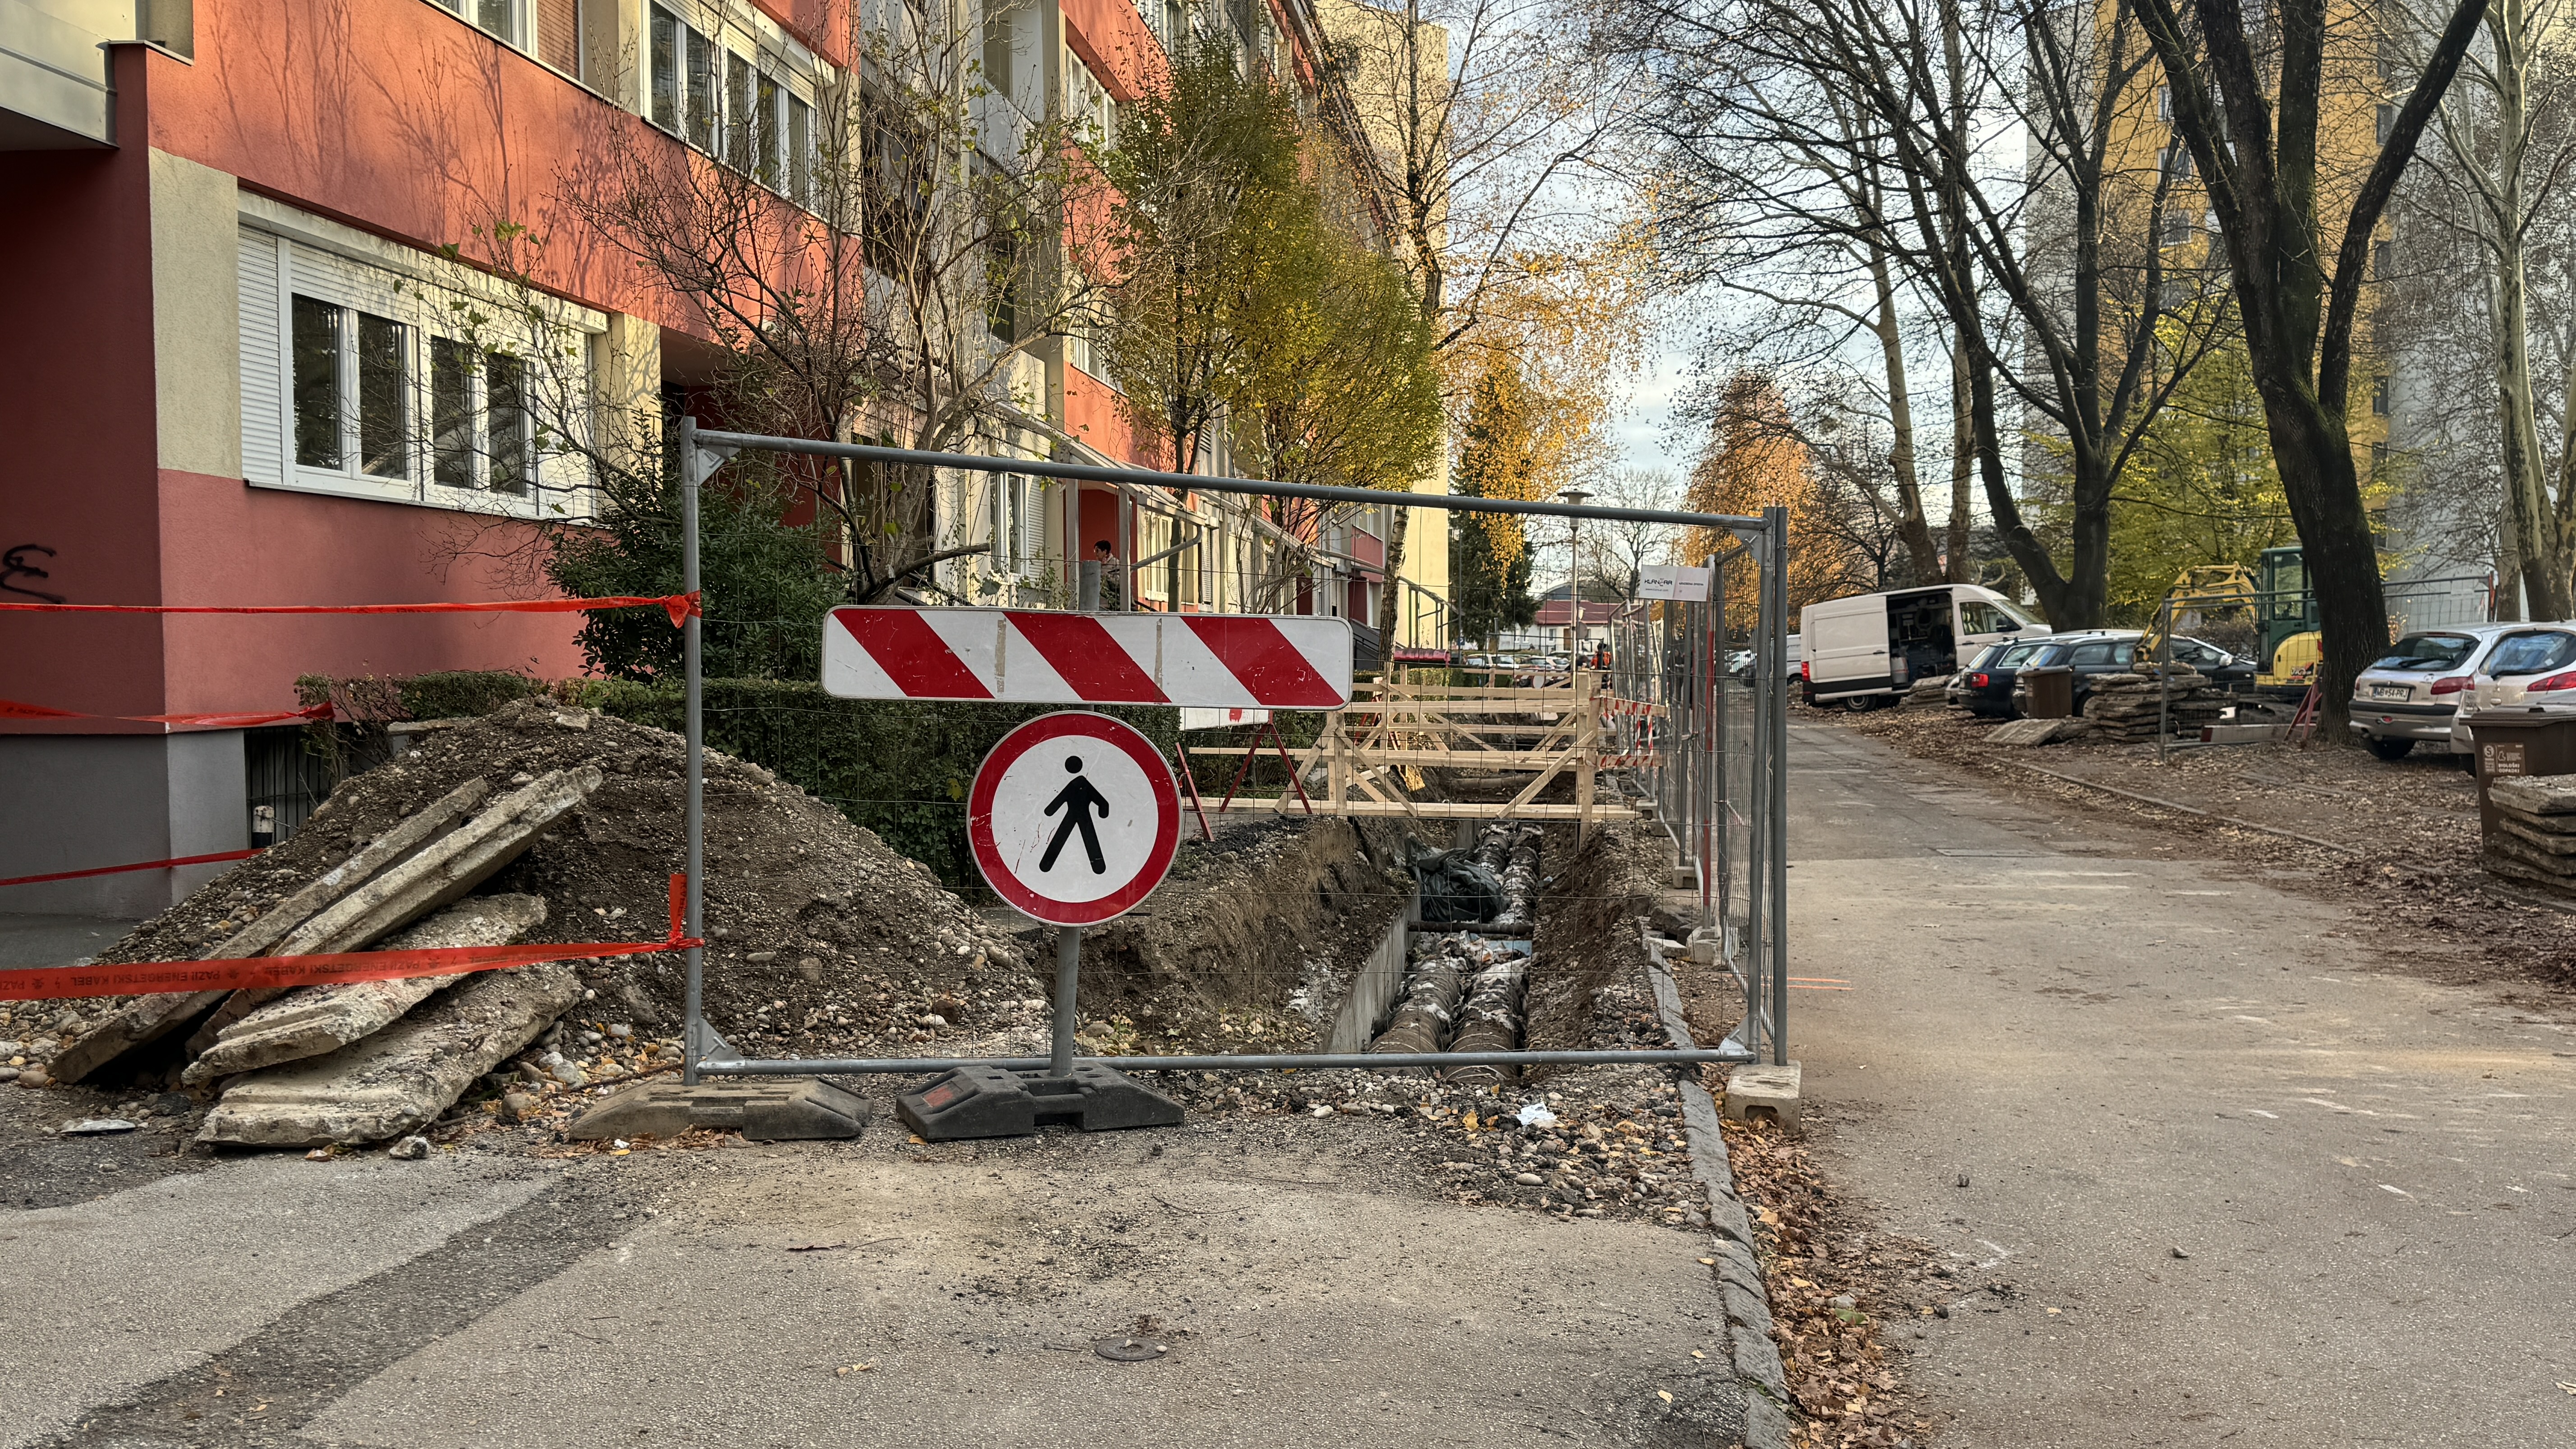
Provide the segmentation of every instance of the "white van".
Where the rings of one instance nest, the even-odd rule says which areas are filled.
[[[1989,643],[2048,635],[2052,631],[1996,591],[1969,584],[1949,584],[1873,593],[1812,604],[1802,614],[1803,694],[1809,705],[1838,702],[1851,709],[1868,709],[1903,692],[1919,678],[1947,676]]]

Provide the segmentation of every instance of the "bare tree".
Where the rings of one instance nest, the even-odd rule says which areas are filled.
[[[2387,115],[2377,153],[2344,204],[2320,199],[2320,185],[2336,180],[2321,150],[2329,21],[2327,0],[2283,0],[2252,35],[2236,0],[2191,0],[2188,20],[2179,0],[2135,0],[2171,94],[2175,126],[2197,167],[2226,243],[2229,275],[2282,482],[2323,626],[2323,655],[2316,683],[2321,735],[2342,742],[2353,679],[2386,644],[2387,615],[2376,547],[2347,428],[2356,325],[2372,242],[2392,195],[2484,19],[2488,0],[2460,0],[2448,11],[2403,102]]]
[[[1667,248],[1709,248],[1729,257],[1734,277],[1793,274],[1823,253],[1842,257],[1841,279],[1805,294],[1885,340],[1891,307],[1875,278],[1890,263],[1944,315],[1963,395],[1959,408],[1998,534],[2053,621],[2064,627],[2100,623],[2106,603],[2109,506],[2113,483],[2158,410],[2223,325],[2224,310],[2193,305],[2215,277],[2199,263],[2197,230],[2175,235],[2171,204],[2184,177],[2168,158],[2140,152],[2141,110],[2151,105],[2150,53],[2127,4],[2096,8],[2010,0],[1971,9],[1955,0],[1625,0],[1628,43],[1657,56],[1667,81],[1648,120],[1676,181],[1664,192]],[[2007,406],[2064,443],[2074,482],[2068,561],[2063,570],[2023,518],[2004,456]],[[1917,480],[1900,494],[1899,525],[1918,561],[1935,552]],[[2001,159],[1992,138],[2017,132],[2026,138],[2022,165]],[[1963,557],[1964,514],[1953,507],[1948,552]]]
[[[1630,520],[1594,520],[1585,528],[1590,582],[1609,595],[1624,600],[1636,598],[1643,567],[1668,558],[1678,535],[1671,526]],[[1679,479],[1667,468],[1618,469],[1600,483],[1594,500],[1605,506],[1639,509],[1677,509],[1682,493]]]
[[[2518,611],[2526,591],[2534,618],[2564,618],[2576,611],[2576,489],[2567,488],[2570,465],[2563,420],[2576,376],[2562,372],[2558,395],[2545,405],[2535,379],[2535,352],[2563,354],[2551,334],[2567,325],[2570,297],[2549,285],[2554,236],[2576,220],[2563,186],[2576,157],[2576,118],[2569,115],[2576,52],[2554,37],[2563,17],[2554,0],[2494,0],[2452,86],[2434,113],[2433,139],[2413,177],[2396,193],[2401,215],[2428,251],[2449,256],[2482,282],[2483,295],[2462,299],[2457,270],[2424,271],[2420,257],[2397,263],[2397,246],[2381,249],[2382,272],[2410,272],[2431,286],[2399,286],[2400,325],[2414,321],[2419,353],[2463,316],[2481,321],[2484,385],[2495,394],[2496,477],[2502,507],[2495,523],[2500,609]],[[2377,38],[2386,71],[2420,61],[2433,25],[2445,16],[2390,8]],[[2552,412],[2563,421],[2555,448],[2543,419]]]
[[[985,45],[1000,20],[918,0],[850,7],[855,66],[791,124],[723,124],[693,96],[652,118],[690,142],[685,150],[630,126],[610,129],[567,173],[574,213],[703,328],[717,349],[702,378],[710,411],[734,427],[817,439],[882,438],[927,451],[955,451],[970,436],[1008,437],[1044,408],[1035,346],[1078,325],[1094,300],[1083,268],[1065,263],[1086,239],[1063,230],[1095,178],[1078,163],[1073,121],[1046,115],[1035,67],[989,75],[987,62],[1015,54],[1013,44]],[[806,497],[837,522],[851,598],[868,599],[985,543],[940,539],[937,480],[924,469],[833,466],[796,475]]]

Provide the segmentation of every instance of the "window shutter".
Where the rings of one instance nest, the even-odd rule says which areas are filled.
[[[1018,561],[1022,572],[1035,572],[1044,552],[1045,518],[1042,486],[1036,478],[1021,477],[1014,480],[1018,496],[1014,510],[1019,532]]]
[[[245,480],[276,484],[284,481],[284,359],[279,298],[279,241],[264,232],[241,230],[238,263],[240,323],[242,423],[242,459]]]

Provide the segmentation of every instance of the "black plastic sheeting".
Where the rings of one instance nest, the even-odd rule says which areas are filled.
[[[1416,856],[1407,863],[1422,892],[1421,919],[1427,925],[1472,923],[1490,920],[1504,911],[1505,897],[1502,882],[1493,868],[1480,862],[1469,850],[1453,850]]]

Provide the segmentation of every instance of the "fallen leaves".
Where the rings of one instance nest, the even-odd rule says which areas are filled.
[[[1881,1449],[1917,1441],[1926,1424],[1906,1413],[1907,1393],[1898,1375],[1904,1361],[1881,1342],[1875,1305],[1891,1301],[1895,1278],[1929,1255],[1927,1247],[1889,1235],[1860,1232],[1844,1220],[1798,1142],[1771,1129],[1724,1123],[1739,1192],[1758,1223],[1774,1332],[1793,1404],[1802,1416],[1792,1442],[1808,1449]]]

